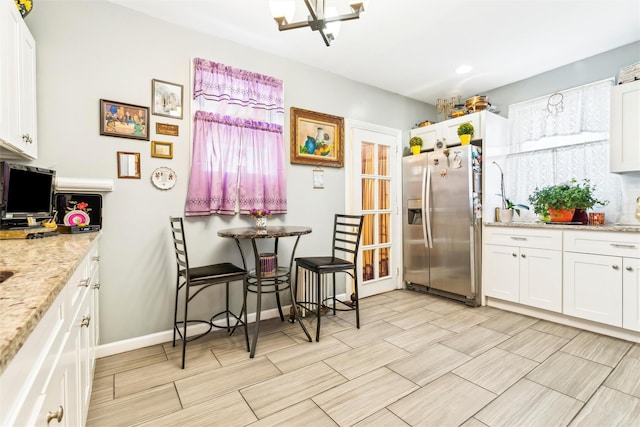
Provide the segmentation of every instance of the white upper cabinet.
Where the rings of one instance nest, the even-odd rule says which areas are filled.
[[[486,119],[486,115],[491,113],[483,111],[447,120],[427,126],[412,129],[410,132],[411,137],[416,136],[420,136],[423,140],[423,150],[428,150],[433,149],[436,141],[441,139],[447,146],[460,145],[460,140],[457,131],[459,125],[464,122],[470,122],[474,127],[474,132],[472,140],[480,139],[484,138],[484,134],[483,123]]]
[[[37,147],[36,84],[36,46],[35,41],[18,10],[13,0],[0,0],[0,158],[37,158]]]
[[[612,88],[611,95],[611,115],[610,138],[610,171],[619,173],[624,172],[640,171],[640,80],[635,82],[619,85]]]

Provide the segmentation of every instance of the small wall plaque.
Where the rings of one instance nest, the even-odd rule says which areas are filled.
[[[178,136],[179,134],[179,126],[166,123],[156,123],[156,133],[159,134],[165,135]]]

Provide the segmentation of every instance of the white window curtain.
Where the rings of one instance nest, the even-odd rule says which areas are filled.
[[[509,143],[505,169],[506,195],[515,203],[528,204],[528,198],[535,188],[567,182],[573,179],[580,181],[587,179],[596,187],[595,198],[610,201],[605,207],[594,207],[606,213],[609,220],[617,221],[621,208],[621,191],[620,176],[609,173],[610,88],[615,82],[612,78],[509,106]],[[521,211],[523,221],[528,221],[537,219],[532,211]]]

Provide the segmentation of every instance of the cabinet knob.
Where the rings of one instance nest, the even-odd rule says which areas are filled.
[[[92,260],[98,262],[100,261],[100,256],[96,256],[92,257]]]
[[[80,280],[78,284],[78,287],[88,287],[89,281],[88,277],[87,279]]]
[[[93,287],[94,289],[99,290],[101,285],[99,284],[101,283],[95,283]]]
[[[526,258],[526,255],[525,254],[521,254],[522,259],[523,258]]]
[[[88,327],[90,323],[91,318],[89,317],[91,316],[84,316],[81,322],[81,327]]]
[[[33,140],[28,133],[24,134],[23,133],[22,138],[23,142],[30,143],[34,142],[33,141]]]
[[[633,268],[631,266],[627,266],[625,269],[628,271],[633,271]]]
[[[512,253],[512,257],[517,257],[517,254],[516,253]]]
[[[49,424],[53,419],[57,420],[59,424],[62,421],[64,413],[63,406],[59,406],[59,408],[56,412],[49,411],[47,417],[47,424]]]
[[[619,268],[619,266],[617,265],[612,265],[612,267],[614,270],[618,270]]]

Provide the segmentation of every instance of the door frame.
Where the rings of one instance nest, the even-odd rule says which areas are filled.
[[[354,139],[353,134],[354,130],[357,129],[385,134],[394,137],[396,141],[395,148],[395,164],[396,176],[392,176],[395,180],[395,188],[396,200],[391,201],[392,207],[392,215],[394,216],[392,229],[391,250],[392,259],[397,261],[392,264],[391,272],[395,285],[394,289],[403,289],[402,271],[401,266],[403,265],[402,252],[402,217],[401,213],[402,197],[402,130],[356,120],[345,119],[345,157],[344,161],[345,173],[345,209],[347,213],[354,214],[361,210],[354,208],[353,191],[353,179],[354,175],[353,166]],[[362,277],[361,265],[357,265],[357,274]],[[361,260],[362,247],[360,247],[359,259]]]

